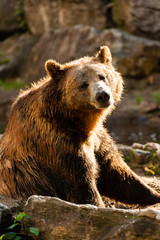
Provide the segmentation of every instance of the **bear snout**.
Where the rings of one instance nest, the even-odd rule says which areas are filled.
[[[98,92],[96,95],[96,100],[100,105],[102,107],[106,107],[110,105],[109,101],[110,99],[110,94],[105,91],[100,91],[102,92]]]

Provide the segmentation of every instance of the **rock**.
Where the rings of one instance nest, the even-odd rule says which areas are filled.
[[[5,79],[19,75],[19,70],[20,72],[21,67],[25,60],[30,50],[33,46],[35,43],[37,39],[38,38],[29,34],[23,34],[21,35],[15,35],[2,42],[0,42],[0,78]]]
[[[159,193],[160,193],[160,177],[156,177],[155,175],[153,178],[153,174],[151,178],[151,176],[147,176],[147,178],[145,174],[145,176],[143,175],[141,175],[141,179],[142,177],[143,181],[147,183],[147,185],[148,185]],[[160,211],[160,204],[156,205],[155,204]]]
[[[153,156],[151,155],[153,154],[148,151],[145,151],[137,149],[134,149],[133,151],[133,155],[136,162],[137,161],[138,164],[144,164],[149,162]]]
[[[1,95],[0,100],[0,129],[4,130],[4,128],[6,125],[9,118],[10,108],[13,101],[13,97],[14,99],[17,95],[18,91],[14,89],[10,90],[7,90],[7,91],[0,88],[0,97]]]
[[[22,20],[24,20],[20,18],[22,15],[23,10],[23,6],[21,5],[19,0],[1,0],[0,3],[0,30],[1,36],[0,38],[3,38],[3,34],[4,36],[6,35],[10,33],[10,34],[14,32],[15,31],[19,30],[23,28],[22,25]]]
[[[0,204],[0,235],[4,233],[5,229],[10,226],[12,220],[12,216],[11,211],[7,206],[1,203]]]
[[[148,151],[144,151],[139,149],[135,149],[129,146],[119,144],[118,146],[118,150],[122,153],[126,161],[130,161],[132,160],[136,163],[140,164],[144,164],[150,161],[150,160],[153,156],[151,155],[153,154]],[[132,145],[135,146],[137,145]]]
[[[10,211],[12,214],[20,212],[22,208],[21,206],[23,206],[23,203],[22,202],[9,197],[8,196],[0,195],[0,203],[4,204],[6,206],[10,209]]]
[[[126,145],[118,144],[117,146],[119,151],[122,153],[125,158],[126,159],[130,160],[132,157],[132,147]]]
[[[140,149],[144,150],[145,148],[146,147],[142,144],[138,143],[133,143],[132,146],[132,148],[136,149]]]
[[[59,28],[63,27],[72,26],[79,24],[91,25],[97,28],[101,29],[106,27],[105,1],[95,0],[93,5],[93,0],[83,0],[85,1],[76,0],[78,1],[62,0],[49,1],[45,0],[34,0],[36,1],[29,0],[25,0],[24,3],[25,14],[27,22],[29,28],[33,34],[41,34],[47,31],[52,28]]]
[[[160,150],[157,150],[156,153],[157,156],[160,161]]]
[[[114,6],[114,11],[113,9],[114,17],[114,18],[117,23],[122,29],[135,34],[149,38],[155,39],[159,40],[160,38],[160,20],[159,22],[160,16],[160,1],[158,0],[152,0],[154,1],[146,0],[147,1],[141,0],[116,0]]]
[[[113,240],[120,239],[118,240],[131,239],[141,239],[146,240],[159,239],[160,233],[160,211],[153,209],[132,210],[116,209],[106,209],[98,208],[94,206],[90,205],[78,205],[66,202],[61,200],[57,198],[37,196],[33,196],[29,198],[25,208],[25,212],[32,217],[34,222],[29,221],[25,218],[24,227],[27,232],[28,227],[33,226],[37,227],[40,231],[39,239],[46,240],[59,239],[86,239],[91,240],[98,239]]]
[[[160,150],[160,144],[153,142],[149,142],[145,144],[147,150],[152,151],[156,151]]]
[[[159,109],[159,107],[157,103],[151,102],[152,103],[148,102],[145,102],[144,100],[143,105],[143,109],[145,113],[153,113],[158,111]]]
[[[24,76],[27,82],[31,82],[37,80],[45,75],[44,63],[48,59],[52,58],[62,63],[66,62],[85,55],[93,55],[101,45],[108,45],[111,49],[113,56],[113,62],[117,69],[124,75],[132,76],[147,75],[158,67],[158,63],[160,58],[160,43],[133,36],[124,32],[114,29],[107,30],[103,31],[99,31],[92,27],[79,25],[80,26],[76,26],[63,29],[53,30],[49,31],[43,35],[35,46],[34,46],[29,55],[26,63],[25,68],[22,72],[25,72]]]

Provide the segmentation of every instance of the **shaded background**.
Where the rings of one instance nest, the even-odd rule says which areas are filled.
[[[74,0],[1,0],[0,3],[0,132],[2,133],[5,129],[9,116],[10,107],[13,100],[17,96],[19,89],[45,76],[44,64],[46,60],[52,58],[62,63],[66,62],[85,55],[94,55],[101,45],[108,45],[113,55],[113,63],[117,70],[121,72],[125,80],[125,90],[122,101],[116,110],[105,124],[116,141],[120,143],[130,144],[136,141],[144,143],[148,141],[155,141],[160,142],[160,0]]]

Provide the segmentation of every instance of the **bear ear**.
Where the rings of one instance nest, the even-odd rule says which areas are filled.
[[[63,70],[63,66],[55,61],[53,60],[48,60],[47,62],[46,60],[45,67],[45,68],[48,74],[52,77],[59,75]]]
[[[105,64],[106,63],[111,63],[112,62],[112,58],[110,50],[107,46],[104,46],[100,47],[100,50],[96,56],[95,59],[99,61],[100,62]]]

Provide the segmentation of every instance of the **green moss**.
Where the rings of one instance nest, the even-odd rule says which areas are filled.
[[[26,30],[27,29],[27,25],[24,14],[24,9],[23,11],[24,7],[24,0],[19,0],[18,4],[16,6],[15,14],[17,17],[17,21],[19,22],[20,26],[23,30]]]
[[[136,100],[139,105],[140,105],[143,99],[140,95],[138,91],[135,95]]]
[[[3,88],[4,90],[15,89],[25,88],[26,86],[27,85],[21,82],[15,81],[17,82],[13,81],[5,80],[0,79],[0,88]]]
[[[155,101],[157,104],[160,104],[160,92],[156,93],[155,92],[153,96]]]
[[[5,60],[0,60],[0,65],[7,64],[10,62],[10,59],[3,59]]]
[[[4,57],[5,55],[5,53],[4,52],[0,52],[0,57]]]
[[[119,29],[122,30],[123,28],[123,24],[121,19],[120,19],[118,7],[117,2],[116,0],[112,0],[113,8],[114,8],[114,12],[115,20]]]

